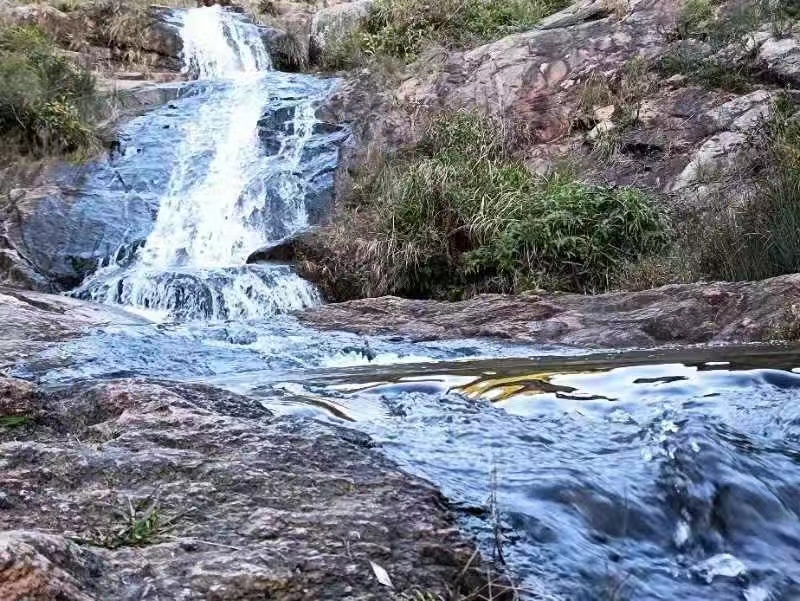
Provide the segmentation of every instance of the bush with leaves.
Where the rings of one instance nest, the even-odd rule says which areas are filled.
[[[35,155],[73,153],[82,153],[92,148],[97,141],[90,120],[96,95],[94,80],[90,73],[58,53],[51,40],[39,29],[33,26],[7,28],[0,32],[0,135],[4,138],[6,147]]]
[[[614,273],[622,265],[659,250],[665,239],[666,220],[650,199],[638,189],[586,185],[559,174],[544,178],[533,174],[508,151],[515,132],[499,121],[460,111],[436,118],[415,150],[390,161],[360,184],[358,196],[338,225],[321,232],[304,252],[306,274],[321,281],[329,296],[338,299],[389,294],[413,297],[461,297],[484,291],[516,291],[535,286],[591,292],[606,288]]]

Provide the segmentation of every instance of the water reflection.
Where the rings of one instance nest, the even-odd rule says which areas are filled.
[[[307,397],[333,404],[354,426],[374,436],[391,456],[411,470],[436,482],[460,508],[463,522],[490,549],[493,543],[488,507],[493,471],[497,472],[497,491],[506,559],[527,585],[565,599],[794,599],[800,597],[800,405],[798,395],[800,357],[791,349],[751,347],[745,349],[676,351],[605,356],[484,361],[320,372],[282,385],[301,406]]]

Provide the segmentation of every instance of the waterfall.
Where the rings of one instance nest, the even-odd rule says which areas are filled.
[[[251,319],[306,307],[319,302],[317,290],[285,266],[252,266],[244,264],[250,252],[308,226],[307,198],[330,183],[330,152],[324,152],[331,133],[317,130],[316,107],[329,93],[331,84],[323,80],[274,72],[258,28],[240,15],[215,6],[190,9],[178,13],[185,71],[197,79],[202,101],[191,106],[191,116],[182,120],[175,133],[161,134],[163,144],[176,144],[171,170],[159,198],[157,214],[149,236],[126,264],[113,263],[92,275],[74,294],[155,314],[164,319]]]
[[[258,32],[257,27],[245,21],[234,13],[224,11],[218,4],[210,7],[186,10],[181,16],[181,36],[183,43],[183,56],[184,68],[199,78],[204,79],[227,77],[267,70],[271,69],[271,61]]]

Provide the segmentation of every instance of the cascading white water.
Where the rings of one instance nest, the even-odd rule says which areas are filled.
[[[201,80],[206,97],[181,127],[174,166],[160,200],[154,227],[130,266],[107,266],[83,284],[78,295],[158,313],[173,319],[209,318],[214,319],[257,318],[283,311],[299,309],[320,302],[316,289],[284,266],[243,266],[251,252],[308,225],[305,195],[309,176],[302,173],[301,164],[313,136],[320,93],[291,98],[291,105],[270,106],[270,59],[256,26],[236,14],[215,6],[184,10],[180,26],[185,70]],[[289,112],[274,140],[274,154],[266,153],[260,135],[260,123],[267,110]]]
[[[271,61],[256,28],[236,18],[235,14],[224,11],[218,4],[207,8],[190,9],[183,14],[181,33],[183,44],[183,58],[185,69],[192,71],[198,78],[205,79],[238,76],[244,73],[252,73],[271,69]]]

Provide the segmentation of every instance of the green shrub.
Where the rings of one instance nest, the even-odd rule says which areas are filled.
[[[34,155],[84,152],[94,145],[96,139],[90,123],[95,96],[94,79],[88,71],[77,66],[64,56],[59,55],[51,41],[35,26],[8,28],[0,32],[0,136],[4,137],[6,149],[10,146]]]
[[[519,218],[513,221],[486,245],[466,254],[467,268],[472,273],[494,276],[508,283],[503,287],[513,291],[524,281],[556,283],[562,289],[595,292],[607,289],[619,268],[627,263],[660,251],[666,241],[664,218],[645,195],[637,189],[586,185],[578,182],[565,180],[556,176],[548,180]]]
[[[509,141],[517,133],[497,121],[462,112],[436,118],[419,144],[412,152],[388,162],[365,184],[359,184],[359,197],[335,227],[318,234],[303,252],[305,274],[321,281],[329,296],[338,299],[387,294],[415,297],[458,298],[482,291],[518,291],[535,285],[574,291],[596,291],[607,287],[616,269],[658,249],[665,243],[666,220],[643,193],[635,189],[585,185],[560,175],[546,177],[536,176],[509,153]]]
[[[690,237],[699,242],[695,244],[699,269],[702,274],[715,279],[738,280],[756,280],[788,273],[800,272],[800,122],[796,115],[796,109],[788,95],[781,95],[774,105],[772,115],[752,137],[750,155],[753,162],[746,166],[748,173],[742,175],[755,181],[755,190],[751,198],[741,206],[723,206],[709,212],[690,233]]]
[[[711,28],[714,18],[714,10],[710,0],[688,0],[683,6],[677,20],[677,31],[679,36],[684,39],[692,37],[705,37]]]
[[[689,0],[683,7],[677,21],[676,35],[679,40],[662,58],[659,65],[664,75],[684,74],[692,81],[706,87],[742,93],[749,91],[758,77],[757,58],[757,45],[751,43],[750,36],[765,23],[772,23],[775,28],[785,13],[783,5],[797,0],[759,0],[755,2],[735,3],[715,8],[711,0]]]
[[[544,17],[568,5],[569,0],[441,0],[434,2],[427,0],[378,0],[363,28],[325,51],[328,56],[322,56],[322,65],[328,68],[348,68],[359,64],[363,57],[386,56],[396,57],[406,61],[413,60],[425,46],[434,44],[449,47],[463,47],[493,40],[515,32],[531,29]]]

